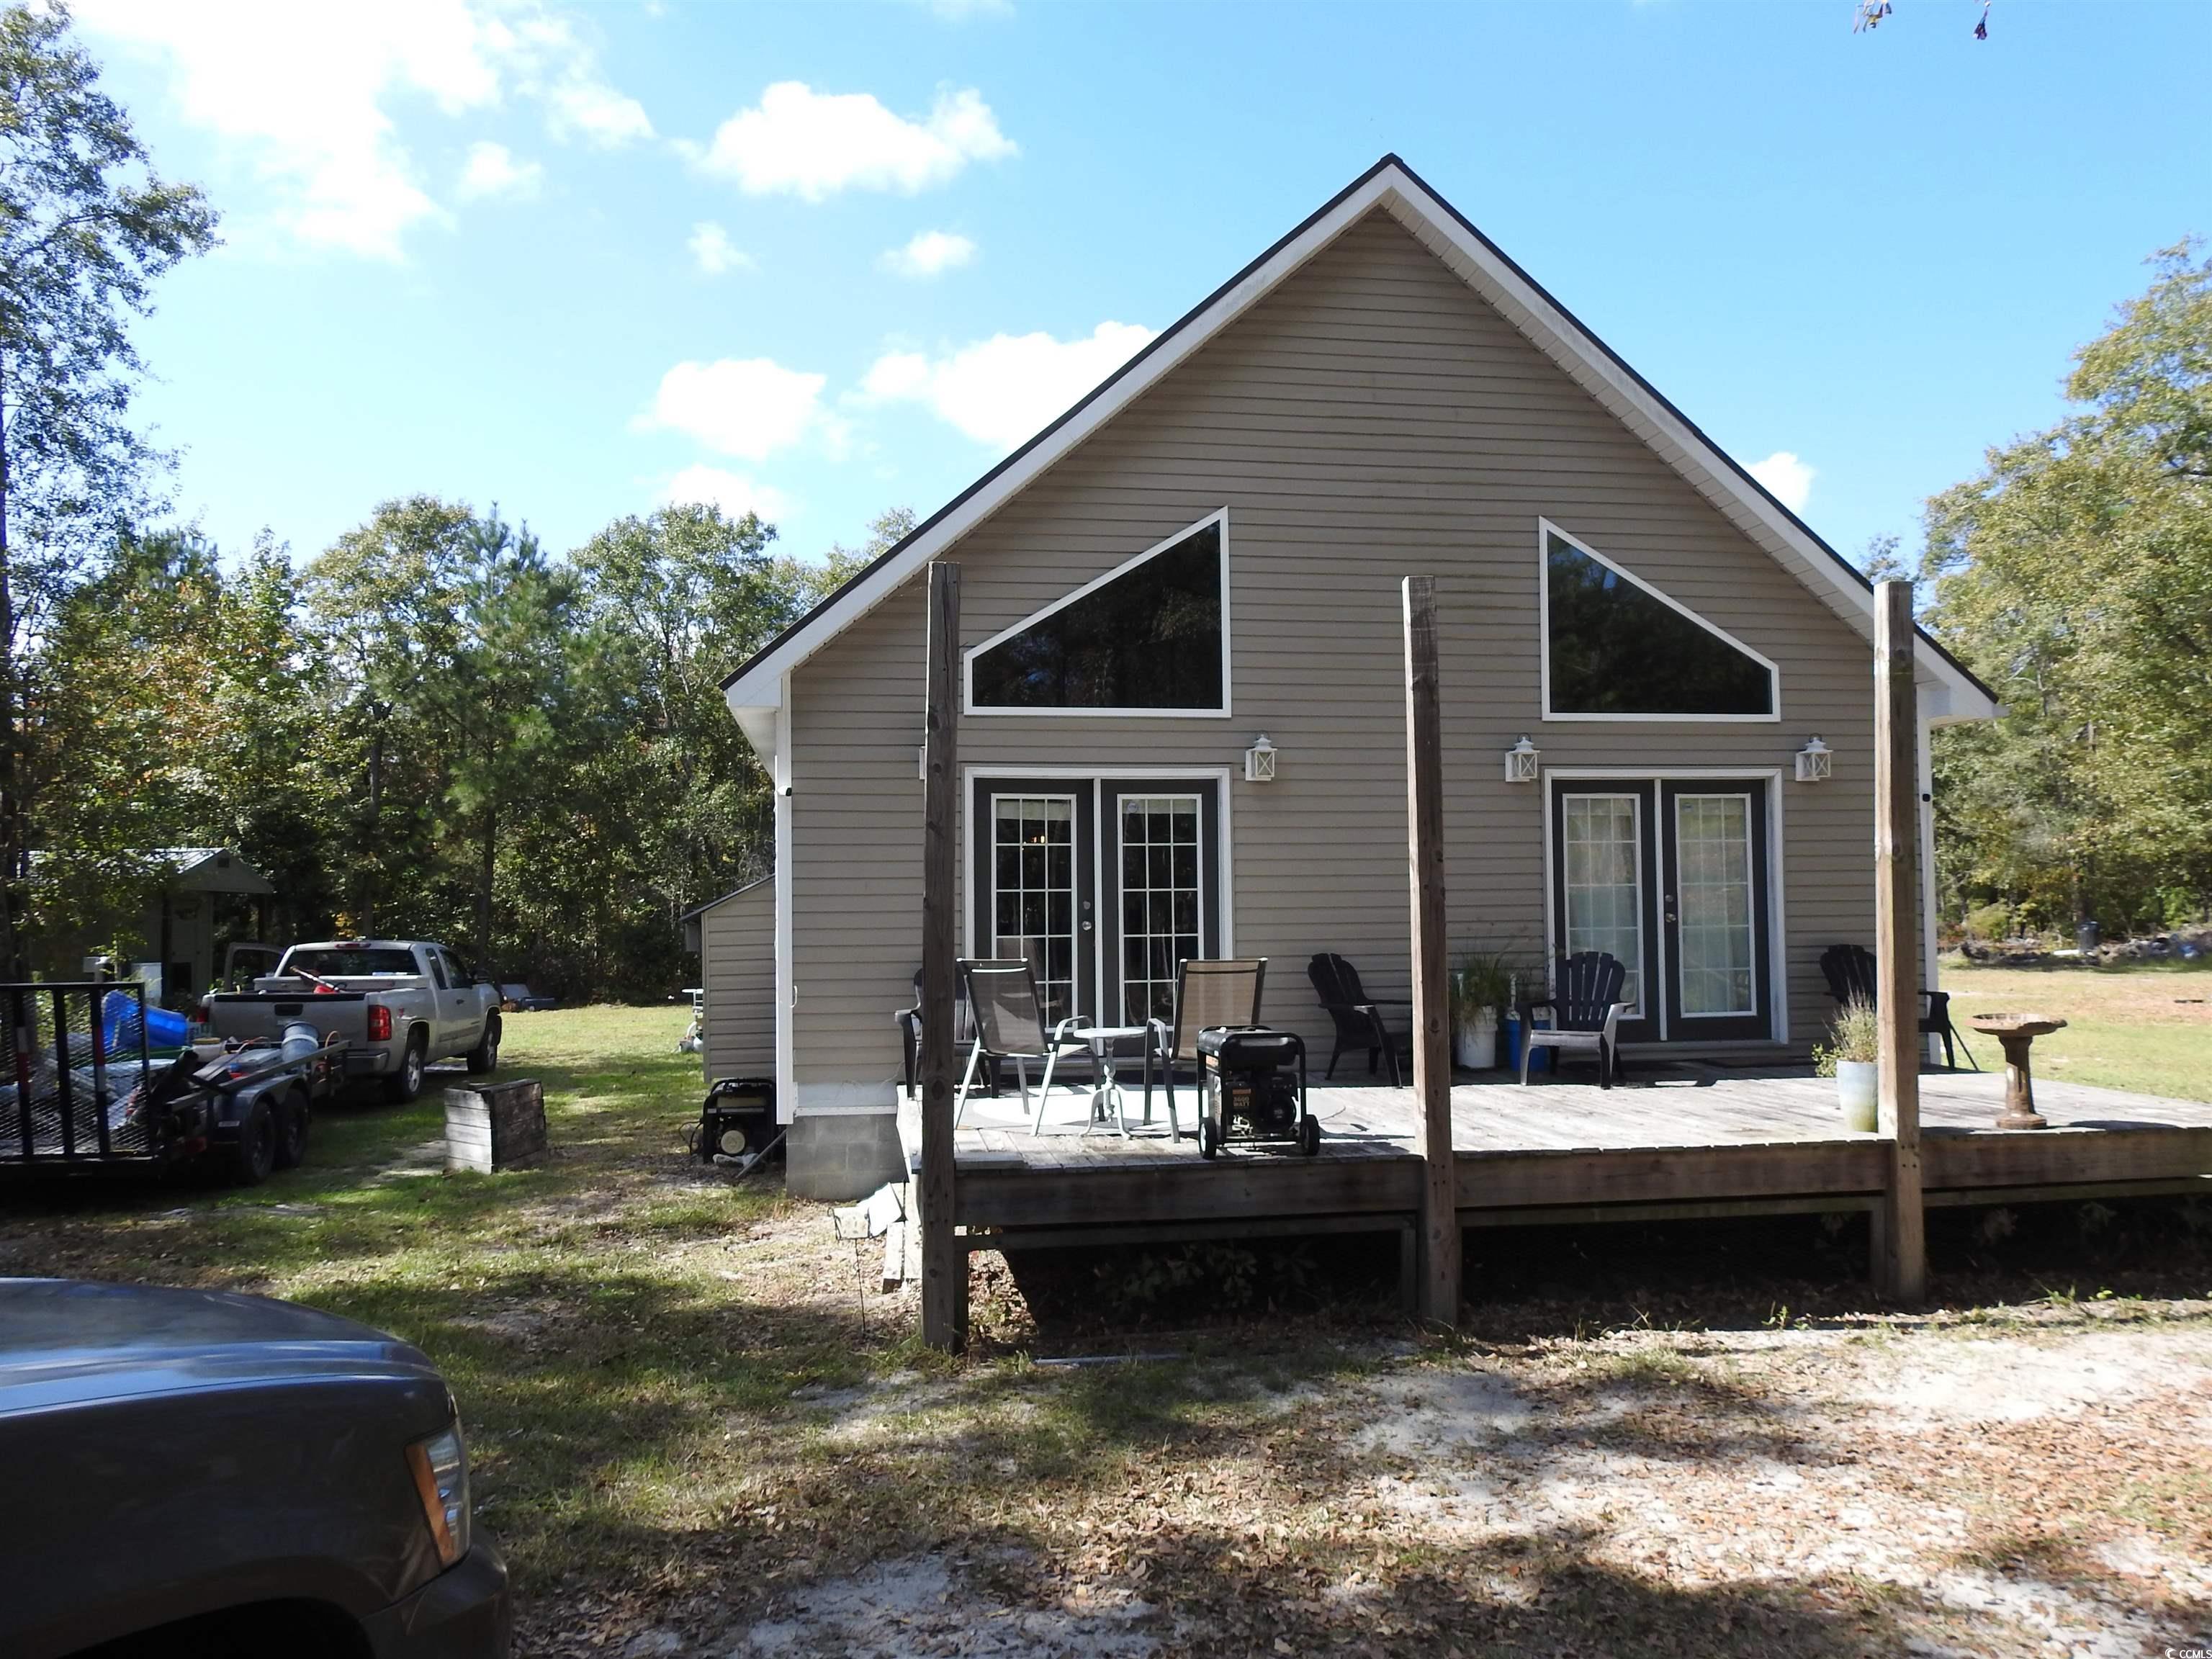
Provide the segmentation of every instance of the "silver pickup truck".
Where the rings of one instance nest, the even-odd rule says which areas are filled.
[[[404,1103],[418,1096],[429,1061],[463,1055],[469,1073],[489,1073],[496,1067],[501,1034],[499,989],[460,969],[446,948],[434,942],[358,939],[301,944],[287,951],[272,975],[255,980],[250,991],[215,994],[205,999],[203,1016],[216,1036],[226,1039],[273,1037],[287,1024],[302,1021],[326,1037],[335,1034],[345,1042],[343,1067],[349,1079],[380,1079],[389,1098]]]

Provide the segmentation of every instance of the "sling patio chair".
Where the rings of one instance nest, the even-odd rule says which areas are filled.
[[[1267,958],[1182,961],[1178,964],[1172,1020],[1150,1019],[1153,1044],[1163,1062],[1172,1139],[1181,1139],[1175,1094],[1175,1071],[1178,1064],[1192,1068],[1195,1086],[1203,1089],[1203,1063],[1197,1045],[1198,1034],[1209,1028],[1259,1024]]]
[[[1409,1027],[1411,1002],[1404,1000],[1377,1000],[1367,996],[1357,969],[1347,959],[1332,953],[1319,953],[1310,960],[1308,974],[1323,1008],[1331,1014],[1336,1036],[1324,1079],[1333,1079],[1335,1066],[1343,1053],[1366,1049],[1370,1077],[1376,1075],[1381,1058],[1388,1056],[1391,1085],[1402,1085],[1401,1054],[1410,1065],[1412,1037]],[[1408,1028],[1394,1032],[1382,1011],[1387,1007],[1408,1010]]]
[[[921,970],[917,969],[913,976],[913,1005],[893,1014],[902,1036],[903,1085],[906,1099],[914,1100],[921,1054]],[[956,1054],[971,1043],[973,1033],[965,982],[959,978],[956,967],[955,986],[954,1040]],[[995,1062],[986,1070],[983,1087],[986,1093],[995,1097],[999,1091],[998,1071]]]
[[[1069,1054],[1089,1055],[1088,1040],[1073,1035],[1089,1024],[1087,1016],[1070,1016],[1049,1025],[1031,963],[1024,958],[1009,959],[961,959],[956,968],[972,1019],[972,1044],[963,1076],[956,1093],[955,1127],[973,1087],[978,1066],[1011,1060],[1014,1064],[1025,1112],[1030,1109],[1027,1065],[1034,1060],[1044,1062],[1033,1129],[1039,1127],[1056,1066]]]
[[[1586,951],[1560,958],[1556,966],[1553,991],[1548,998],[1522,1002],[1519,1010],[1522,1036],[1520,1069],[1520,1085],[1528,1085],[1531,1055],[1539,1047],[1559,1053],[1591,1053],[1598,1058],[1600,1087],[1607,1089],[1622,1074],[1616,1027],[1626,1006],[1620,1000],[1626,969],[1620,960],[1603,952]],[[1541,1009],[1552,1018],[1549,1027],[1537,1028],[1534,1015]]]
[[[1871,1005],[1877,1004],[1877,965],[1874,953],[1863,945],[1839,943],[1827,947],[1819,962],[1831,994],[1839,1006],[1857,999]],[[1971,1066],[1978,1072],[1983,1068],[1952,1022],[1948,1009],[1949,994],[1936,989],[1920,992],[1921,1012],[1917,1029],[1920,1035],[1940,1036],[1943,1045],[1947,1069],[1956,1071],[1956,1058],[1954,1045],[1965,1049]]]

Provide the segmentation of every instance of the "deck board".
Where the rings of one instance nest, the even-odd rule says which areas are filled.
[[[1843,1128],[1832,1085],[1803,1069],[1679,1063],[1638,1068],[1626,1085],[1601,1091],[1584,1070],[1522,1088],[1499,1074],[1453,1088],[1452,1118],[1460,1206],[1471,1220],[1575,1206],[1826,1203],[1850,1208],[1881,1188],[1887,1155],[1881,1138]],[[1363,1082],[1314,1085],[1311,1103],[1324,1127],[1323,1152],[1310,1160],[1285,1147],[1239,1147],[1212,1164],[1200,1159],[1194,1141],[1195,1097],[1178,1090],[1186,1136],[1170,1141],[1164,1100],[1149,1129],[1136,1126],[1141,1095],[1132,1090],[1130,1138],[1103,1124],[1085,1127],[1085,1091],[1055,1088],[1041,1134],[1033,1134],[1018,1096],[972,1101],[957,1138],[957,1217],[966,1227],[1111,1226],[1309,1216],[1401,1218],[1419,1204],[1419,1114],[1411,1089]],[[1925,1187],[1947,1202],[1972,1201],[1975,1188],[2059,1188],[2212,1176],[2212,1104],[2038,1079],[2037,1107],[2053,1126],[2045,1131],[2001,1131],[1991,1127],[2002,1103],[2002,1074],[1929,1073],[1921,1079]]]

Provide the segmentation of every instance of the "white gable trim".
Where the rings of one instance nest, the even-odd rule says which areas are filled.
[[[1378,207],[1389,212],[1747,534],[1870,641],[1873,635],[1872,589],[1812,532],[1398,160],[1389,155],[1124,366],[1093,392],[740,669],[724,686],[732,711],[781,706],[783,678],[1127,407],[1352,225]],[[1915,641],[1923,714],[1937,723],[1994,717],[1995,699],[1923,635]]]
[[[963,653],[963,713],[984,716],[1020,716],[1149,718],[1228,718],[1231,714],[1231,589],[1228,509],[1225,506],[1186,526]],[[1209,526],[1219,526],[1219,611],[1221,625],[1221,672],[1218,706],[1203,708],[976,705],[974,695],[974,664],[979,656],[1170,549]]]
[[[1541,716],[1546,721],[1716,723],[1778,723],[1782,717],[1782,685],[1779,667],[1770,659],[1548,519],[1538,518],[1537,554],[1540,597],[1539,633]],[[1765,669],[1770,683],[1771,712],[1765,714],[1710,714],[1560,712],[1553,707],[1550,678],[1548,540],[1554,536]]]

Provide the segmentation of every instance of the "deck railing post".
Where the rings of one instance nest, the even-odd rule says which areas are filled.
[[[1883,1294],[1909,1304],[1925,1298],[1927,1275],[1919,1119],[1919,966],[1916,866],[1918,844],[1917,731],[1911,581],[1892,579],[1875,586],[1875,825],[1877,987],[1879,1025],[1879,1126],[1889,1143],[1888,1179],[1872,1238],[1874,1278]]]
[[[1451,1121],[1449,1029],[1437,650],[1433,579],[1407,576],[1402,582],[1407,717],[1407,768],[1413,975],[1413,1083],[1422,1115],[1424,1171],[1419,1313],[1429,1324],[1455,1328],[1461,1297],[1461,1246]]]
[[[921,1073],[920,1215],[921,1242],[921,1334],[927,1345],[948,1351],[963,1346],[967,1332],[968,1267],[965,1250],[956,1231],[955,1102],[955,933],[953,896],[957,870],[957,757],[959,566],[935,561],[928,566],[921,1061]]]

